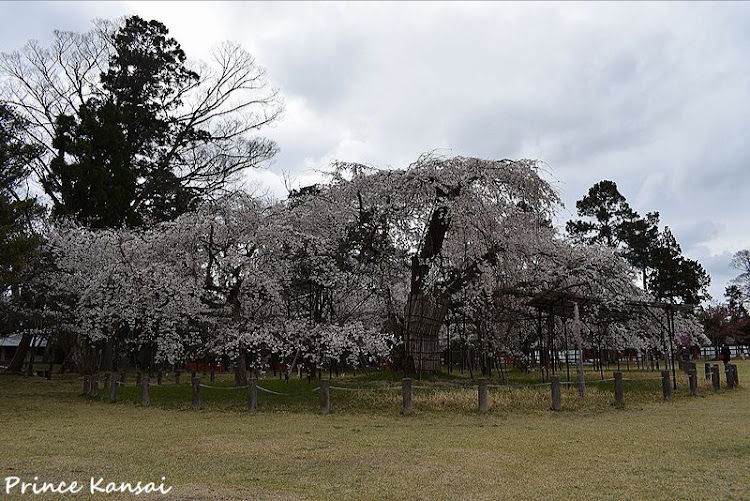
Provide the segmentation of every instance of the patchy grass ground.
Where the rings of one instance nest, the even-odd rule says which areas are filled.
[[[492,388],[492,412],[477,415],[475,389],[451,387],[466,381],[435,381],[422,384],[449,387],[444,389],[415,390],[415,415],[399,417],[400,395],[392,390],[332,391],[332,415],[317,416],[317,398],[305,379],[285,386],[310,393],[297,404],[261,396],[261,412],[252,416],[241,410],[243,399],[220,395],[237,390],[208,390],[204,394],[206,408],[198,413],[189,409],[189,386],[154,388],[150,409],[135,404],[136,392],[117,405],[81,397],[81,378],[71,377],[49,381],[38,378],[0,377],[0,419],[4,425],[0,450],[0,477],[18,476],[24,480],[89,482],[91,475],[118,482],[162,481],[173,487],[170,499],[662,499],[750,499],[750,393],[742,388],[713,395],[704,385],[698,398],[684,393],[685,377],[678,374],[681,390],[673,401],[662,403],[656,373],[642,373],[644,381],[626,381],[626,407],[621,410],[611,407],[611,389],[592,390],[586,402],[580,403],[573,393],[564,395],[564,412],[549,412],[548,389]],[[60,499],[60,495],[34,496],[6,495],[3,489],[1,499]],[[335,381],[344,386],[375,386],[373,379]],[[750,380],[750,362],[739,362],[741,384]],[[386,394],[364,404],[357,397]],[[105,499],[133,499],[129,496],[107,495]],[[72,498],[90,498],[87,490]]]

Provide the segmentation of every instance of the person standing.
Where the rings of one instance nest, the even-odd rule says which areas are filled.
[[[729,364],[731,356],[731,353],[729,347],[726,343],[724,343],[721,348],[720,352],[719,359],[724,363],[725,367]]]

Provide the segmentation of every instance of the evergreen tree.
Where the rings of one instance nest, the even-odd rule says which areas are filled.
[[[84,225],[96,228],[135,225],[141,222],[135,211],[134,203],[136,195],[137,177],[131,163],[132,155],[130,145],[123,127],[122,113],[113,102],[102,103],[94,98],[80,108],[78,121],[72,116],[64,115],[57,118],[57,134],[52,144],[58,151],[58,156],[52,160],[51,169],[55,180],[45,179],[45,187],[48,193],[56,191],[54,214],[62,216],[71,216]]]
[[[28,197],[23,190],[23,186],[29,175],[29,165],[38,153],[38,149],[30,145],[24,139],[26,123],[5,103],[0,102],[0,311],[1,329],[6,332],[19,328],[19,319],[14,307],[24,300],[22,293],[28,267],[36,255],[39,243],[39,237],[34,230],[35,220],[45,212],[37,203],[35,197]],[[31,335],[24,333],[15,354],[8,367],[8,371],[20,371],[32,339]]]
[[[659,237],[659,212],[648,212],[645,218],[640,218],[634,211],[633,218],[623,221],[619,229],[619,233],[624,244],[622,255],[634,268],[641,272],[643,290],[648,290],[648,279],[649,271],[653,266],[654,256],[658,249]]]
[[[204,95],[188,104],[184,101],[201,83],[201,77],[187,67],[185,54],[163,23],[128,17],[112,38],[112,51],[105,71],[101,72],[99,88],[75,109],[57,116],[52,146],[57,153],[42,179],[45,190],[53,200],[55,214],[72,216],[82,224],[92,227],[136,226],[173,219],[194,207],[204,196],[222,189],[234,173],[274,154],[275,147],[272,142],[243,138],[249,126],[232,114],[243,112],[250,103],[232,102],[228,98],[235,91],[254,88],[244,83],[252,77],[253,61],[240,59],[239,49],[227,48],[226,61],[238,57],[237,68],[228,68]],[[217,127],[212,125],[220,119],[233,120]]]
[[[589,189],[588,194],[576,203],[578,215],[589,218],[589,220],[574,220],[568,221],[566,228],[569,234],[575,241],[592,244],[600,244],[612,247],[618,247],[622,240],[621,229],[624,222],[638,217],[630,207],[625,198],[619,191],[615,182],[606,179],[595,184]]]
[[[33,228],[35,219],[43,213],[35,198],[26,196],[22,191],[22,186],[29,175],[29,164],[37,153],[37,149],[25,142],[23,138],[25,123],[8,105],[0,102],[0,287],[4,294],[21,283],[23,267],[33,255],[38,245],[39,239]]]
[[[679,301],[683,303],[697,305],[702,301],[710,298],[707,291],[711,279],[702,266],[696,261],[683,257],[681,248],[667,226],[659,237],[659,245],[654,254],[652,265],[655,270],[649,281],[650,290],[657,299],[672,302]]]
[[[624,196],[618,190],[615,182],[604,180],[593,185],[586,196],[577,202],[578,215],[589,220],[570,220],[565,227],[574,241],[590,244],[600,244],[612,247],[640,273],[644,290],[649,290],[660,300],[679,301],[689,304],[697,304],[709,297],[706,291],[711,279],[701,265],[696,261],[683,257],[681,248],[667,226],[663,232],[659,232],[659,212],[649,212],[644,219],[635,211],[631,209]]]

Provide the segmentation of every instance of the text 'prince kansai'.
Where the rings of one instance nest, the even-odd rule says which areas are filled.
[[[76,481],[68,482],[51,482],[39,481],[39,477],[35,476],[32,482],[25,482],[15,475],[4,478],[4,491],[5,495],[16,494],[29,494],[36,495],[49,493],[66,494],[77,494],[83,491],[85,485]],[[173,487],[164,485],[165,477],[161,477],[161,483],[149,482],[145,483],[140,481],[135,483],[125,482],[106,482],[103,477],[90,477],[89,490],[90,494],[97,494],[128,493],[136,495],[145,494],[168,494]]]

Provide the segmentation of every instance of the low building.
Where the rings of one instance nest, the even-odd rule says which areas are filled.
[[[22,335],[21,333],[13,333],[4,336],[0,336],[0,365],[6,366],[9,364],[16,352],[20,343]],[[46,339],[42,339],[34,342],[34,363],[41,362],[46,348]]]

